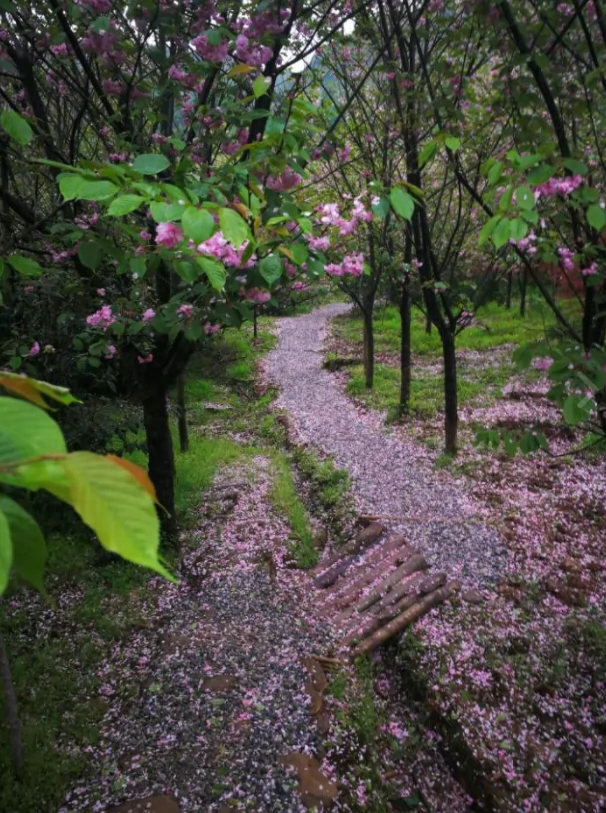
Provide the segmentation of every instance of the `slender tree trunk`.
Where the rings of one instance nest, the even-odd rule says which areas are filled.
[[[445,451],[450,454],[456,454],[457,450],[458,416],[457,366],[456,362],[455,339],[450,331],[444,331],[441,336],[444,362],[444,392],[445,414]]]
[[[363,314],[363,323],[364,327],[363,334],[364,362],[365,384],[368,389],[372,389],[374,382],[374,338],[373,309],[372,304],[366,304]]]
[[[513,270],[511,267],[508,272],[507,280],[506,301],[505,305],[508,311],[511,307],[512,287],[513,277]]]
[[[408,275],[406,275],[402,285],[399,305],[401,328],[400,367],[401,378],[399,411],[401,415],[405,414],[409,411],[410,405],[411,375],[411,301]]]
[[[526,268],[520,278],[520,316],[524,318],[526,310],[526,302],[528,282],[528,272]]]
[[[431,334],[432,330],[432,323],[428,312],[426,315],[425,330],[426,334]]]
[[[150,478],[154,484],[159,502],[165,510],[159,509],[160,518],[163,535],[169,540],[176,540],[177,528],[174,495],[175,468],[173,446],[169,423],[168,408],[168,396],[166,388],[159,388],[149,393],[143,401],[144,420],[148,450],[148,470]]]
[[[15,772],[17,776],[21,773],[23,766],[23,755],[21,731],[17,702],[7,652],[4,641],[0,634],[0,680],[2,681],[6,719],[11,741],[12,753]]]
[[[186,403],[185,396],[185,376],[182,372],[177,379],[177,396],[178,418],[178,427],[180,446],[180,451],[183,453],[187,452],[189,448],[188,429]]]
[[[258,319],[257,308],[255,305],[253,308],[253,338],[256,340],[258,337]]]

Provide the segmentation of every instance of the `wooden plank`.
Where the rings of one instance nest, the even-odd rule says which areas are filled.
[[[365,564],[361,566],[362,572],[357,579],[348,582],[333,590],[324,607],[327,611],[338,611],[356,601],[364,589],[390,571],[393,567],[405,563],[415,552],[407,546],[403,546],[385,554],[381,561],[376,564],[369,566]]]
[[[367,527],[362,529],[351,542],[348,543],[325,561],[320,563],[314,571],[317,574],[321,574],[334,565],[340,560],[350,555],[356,555],[369,547],[377,541],[386,529],[384,525],[378,522],[374,522]]]
[[[408,608],[391,621],[374,632],[358,644],[352,652],[354,658],[374,650],[390,638],[400,633],[408,626],[426,614],[433,608],[450,598],[456,590],[460,589],[460,584],[456,580],[430,593]]]
[[[319,589],[327,588],[334,584],[340,576],[344,575],[356,558],[356,555],[350,555],[336,561],[326,570],[321,573],[314,581],[314,586]]]
[[[408,608],[416,604],[422,596],[415,592],[406,596],[382,615],[376,615],[366,614],[358,617],[358,625],[349,631],[338,647],[349,647],[355,642],[359,642],[365,638]]]
[[[408,576],[420,570],[424,570],[428,568],[428,564],[424,557],[420,554],[415,554],[392,573],[380,584],[379,588],[364,599],[358,606],[358,612],[362,612],[381,599],[393,587],[401,582]]]

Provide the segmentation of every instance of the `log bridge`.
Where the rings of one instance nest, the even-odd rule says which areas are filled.
[[[385,525],[372,520],[354,539],[314,569],[314,584],[319,592],[319,613],[343,634],[338,650],[345,649],[352,658],[372,651],[392,637],[400,633],[434,607],[449,599],[461,587],[457,581],[448,581],[445,573],[429,573],[428,564],[423,555],[406,544],[406,538],[400,534],[388,534]]]

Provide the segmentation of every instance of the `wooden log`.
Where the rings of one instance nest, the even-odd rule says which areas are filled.
[[[320,563],[314,572],[320,574],[340,560],[350,555],[356,555],[369,547],[376,542],[386,529],[384,525],[378,522],[374,522],[367,527],[362,529],[351,542],[348,543],[325,561]]]
[[[358,558],[365,572],[371,566],[379,563],[383,561],[386,555],[390,553],[397,548],[408,551],[410,556],[415,550],[405,545],[405,536],[397,534],[391,536],[370,551],[361,553]],[[327,594],[334,595],[344,589],[345,585],[339,585],[332,588]]]
[[[334,564],[320,574],[314,581],[314,586],[319,589],[323,589],[329,587],[335,583],[340,576],[342,576],[356,559],[356,555],[350,555],[342,559],[337,560]]]
[[[387,577],[381,584],[378,589],[365,598],[357,607],[358,612],[362,612],[381,599],[391,588],[399,583],[408,576],[418,571],[428,569],[428,564],[424,557],[420,554],[415,554]]]
[[[401,632],[408,626],[426,614],[432,609],[450,598],[460,586],[458,582],[451,582],[446,585],[426,595],[387,624],[381,627],[359,644],[351,653],[354,658],[366,653],[373,651],[391,637]]]
[[[376,615],[382,611],[387,607],[394,604],[401,599],[412,594],[423,595],[422,587],[427,578],[422,571],[417,571],[400,583],[395,585],[377,602],[371,606],[371,612]],[[435,589],[442,584],[438,584]]]
[[[370,611],[374,616],[379,611],[389,604],[393,603],[407,595],[413,594],[418,594],[417,587],[424,578],[423,572],[416,572],[409,577],[404,579],[378,601],[371,606]],[[356,623],[362,614],[357,606],[352,608],[348,608],[335,617],[334,621],[337,625],[342,624],[348,621]],[[381,591],[380,585],[376,593]]]
[[[412,595],[414,599],[411,603],[409,600],[411,594],[406,595],[403,599],[398,600],[395,604],[389,602],[380,608],[377,604],[373,609],[374,614],[379,618],[381,626],[397,616],[404,610],[421,597],[428,594],[441,587],[446,583],[446,574],[441,573],[423,577]]]
[[[421,596],[415,592],[405,597],[395,605],[389,608],[381,615],[373,615],[367,614],[358,618],[358,626],[350,630],[344,639],[340,642],[340,647],[351,646],[354,642],[358,642],[365,638],[405,610],[417,603]]]
[[[357,599],[361,592],[393,567],[405,563],[415,552],[407,545],[390,551],[384,551],[380,562],[363,562],[362,571],[358,578],[343,585],[333,588],[324,606],[328,611],[337,611],[347,606]]]

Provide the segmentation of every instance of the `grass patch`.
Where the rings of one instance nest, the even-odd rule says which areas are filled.
[[[555,328],[556,322],[551,309],[541,300],[530,300],[525,318],[521,318],[515,307],[509,310],[496,303],[489,303],[478,311],[474,325],[464,330],[457,338],[457,347],[462,350],[484,351],[509,344],[521,344],[539,340]],[[374,323],[376,352],[399,353],[401,330],[398,309],[393,306],[375,308]],[[425,330],[425,317],[418,308],[412,308],[411,342],[413,353],[423,356],[441,356],[440,338],[435,328],[428,334]],[[335,334],[362,350],[362,317],[353,313],[334,318]],[[570,300],[562,303],[563,311],[573,319],[576,315],[576,304]]]
[[[273,467],[273,480],[270,495],[270,499],[275,510],[286,517],[292,531],[293,541],[290,547],[290,551],[298,567],[306,569],[313,567],[318,561],[318,552],[314,545],[308,515],[305,507],[298,495],[290,463],[283,453],[272,449],[271,456]]]
[[[149,573],[102,551],[96,541],[79,537],[50,537],[48,541],[49,603],[62,602],[61,614],[54,617],[45,616],[45,601],[37,595],[23,596],[17,590],[5,596],[7,606],[0,616],[0,629],[7,645],[22,727],[24,758],[24,772],[19,781],[14,778],[8,732],[0,724],[0,810],[21,813],[36,811],[54,813],[61,805],[67,792],[86,772],[88,757],[84,749],[98,741],[98,728],[105,707],[100,699],[98,671],[117,639],[128,631],[137,620],[127,609],[129,595],[144,585]],[[110,595],[117,599],[109,605],[103,604],[103,599]],[[3,698],[0,698],[0,719],[4,719]]]
[[[364,372],[361,365],[351,368],[351,377],[348,382],[347,388],[350,395],[379,410],[386,410],[398,404],[400,389],[400,369],[379,364],[375,366],[375,377],[373,390],[368,390],[365,385]],[[506,366],[475,368],[459,365],[458,374],[458,397],[460,406],[464,406],[481,396],[496,396],[509,379],[510,371]],[[411,386],[411,411],[423,418],[433,418],[443,407],[443,379],[441,373],[436,375],[417,375],[413,375]]]

